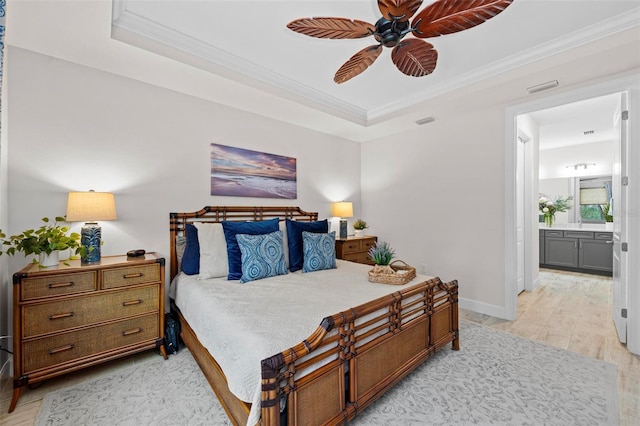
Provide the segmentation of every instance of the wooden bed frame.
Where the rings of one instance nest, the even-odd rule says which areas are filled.
[[[451,343],[454,350],[459,350],[458,311],[458,282],[443,283],[438,277],[412,286],[395,286],[397,291],[348,310],[325,318],[313,333],[302,342],[262,361],[262,396],[260,425],[293,425],[344,424],[441,348]],[[170,213],[170,268],[171,280],[179,272],[175,243],[176,237],[184,235],[186,224],[194,222],[257,221],[278,217],[282,220],[316,221],[318,213],[304,211],[297,207],[220,207],[208,206],[197,212],[185,213]],[[252,404],[239,400],[229,391],[224,374],[219,366],[172,303],[181,323],[181,336],[203,372],[232,422],[237,425],[246,425]],[[267,307],[256,307],[256,315],[269,311]]]

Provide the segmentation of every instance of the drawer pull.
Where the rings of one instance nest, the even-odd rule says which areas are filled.
[[[56,314],[49,316],[49,320],[54,320],[66,318],[75,316],[73,312],[68,312],[66,313]]]
[[[71,287],[74,285],[74,282],[65,282],[63,283],[52,283],[48,285],[49,289],[54,289],[58,288]]]
[[[70,350],[74,348],[74,346],[73,344],[70,344],[56,348],[53,348],[48,351],[49,355],[53,355],[64,351]]]
[[[349,245],[348,248],[352,249],[357,248],[359,247],[356,245]]]
[[[123,336],[127,336],[139,333],[143,330],[142,329],[138,327],[139,328],[136,328],[124,331],[122,333]]]
[[[138,278],[143,276],[143,273],[133,273],[131,274],[127,274],[123,275],[123,278],[126,279],[134,278]]]
[[[128,301],[123,302],[122,305],[126,307],[127,306],[137,305],[142,303],[143,301],[139,299],[138,300],[134,300]]]

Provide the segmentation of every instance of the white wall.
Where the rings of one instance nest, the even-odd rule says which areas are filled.
[[[474,308],[500,315],[504,304],[504,129],[504,105],[495,105],[471,110],[460,108],[456,115],[396,136],[364,144],[362,148],[362,189],[363,209],[372,231],[395,248],[399,258],[419,268],[426,264],[426,274],[437,276],[444,280],[459,279],[461,306],[472,299]]]
[[[613,171],[613,148],[612,141],[601,141],[592,143],[576,145],[558,148],[540,150],[540,179],[544,179],[566,177],[577,177],[590,176],[611,175]],[[574,165],[580,163],[584,163],[588,164],[595,163],[595,166],[589,166],[586,170],[582,168],[577,170],[572,167],[567,169],[567,165]]]
[[[321,218],[330,216],[330,202],[345,199],[354,201],[354,215],[360,216],[360,144],[258,116],[143,83],[9,46],[6,73],[10,82],[8,97],[8,230],[11,234],[40,225],[40,218],[65,214],[67,192],[73,190],[111,191],[115,193],[118,221],[102,223],[103,255],[120,254],[130,249],[140,248],[169,255],[169,213],[173,211],[195,211],[206,205],[297,205],[309,211],[318,211]],[[297,158],[298,196],[296,200],[210,196],[210,143],[224,144]],[[22,268],[27,260],[16,255],[9,263],[12,273]],[[5,279],[0,290],[5,294],[11,286]]]

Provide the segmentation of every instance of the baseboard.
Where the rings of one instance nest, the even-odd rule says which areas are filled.
[[[487,315],[503,319],[507,319],[505,308],[502,306],[493,305],[478,301],[459,297],[458,302],[460,308]]]
[[[535,290],[540,284],[540,280],[539,277],[537,277],[533,280],[532,284],[532,288],[531,291]]]

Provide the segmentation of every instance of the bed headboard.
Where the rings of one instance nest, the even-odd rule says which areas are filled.
[[[170,213],[170,279],[173,279],[178,273],[178,261],[176,249],[176,237],[185,235],[185,228],[188,223],[199,222],[248,221],[259,221],[266,220],[278,217],[282,221],[286,219],[301,221],[314,221],[318,220],[318,212],[307,212],[297,207],[261,206],[254,207],[248,206],[206,206],[197,212]]]

